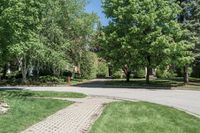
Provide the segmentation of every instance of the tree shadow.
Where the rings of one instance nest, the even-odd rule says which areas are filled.
[[[190,83],[189,81],[188,85],[196,86],[199,86],[200,88],[200,79],[190,79]]]
[[[126,80],[97,80],[84,83],[83,83],[76,85],[72,85],[74,86],[86,88],[86,87],[89,88],[120,88],[137,89],[160,89],[169,90],[173,88],[171,87],[176,87],[181,86],[184,84],[180,82],[174,82],[167,80],[153,80],[148,84],[147,85],[144,79],[133,79],[129,82],[124,81]]]
[[[0,87],[0,92],[3,91],[16,91],[23,90],[23,88],[11,87]]]
[[[23,89],[19,88],[0,88],[0,97],[3,98],[13,98],[26,100],[27,98],[33,96],[33,93],[32,93],[28,91],[24,91]]]

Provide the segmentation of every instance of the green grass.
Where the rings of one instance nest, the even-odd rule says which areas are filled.
[[[42,92],[22,91],[0,91],[0,99],[2,99],[8,103],[9,107],[9,111],[5,114],[0,115],[0,133],[16,133],[21,131],[38,122],[44,119],[50,115],[65,107],[66,107],[73,103],[68,101],[55,100],[51,99],[33,98],[34,97],[68,97],[81,98],[86,96],[83,94],[77,93],[73,93],[53,92]]]
[[[183,85],[183,83],[175,81],[163,79],[151,80],[149,84],[146,84],[146,83],[145,79],[131,79],[130,82],[126,82],[126,80],[115,80],[106,82],[106,85],[113,85],[120,86],[124,86],[128,87],[128,86],[132,87],[136,87],[141,86],[141,87],[145,86],[154,87],[168,87],[179,86]]]
[[[89,81],[86,79],[75,79],[71,80],[71,85],[76,85]]]
[[[124,79],[119,79],[110,81],[106,81],[105,84],[106,85],[116,87],[125,87],[136,88],[141,87],[156,88],[163,87],[167,88],[176,87],[182,87],[194,89],[200,89],[200,79],[192,78],[190,78],[190,82],[186,85],[184,84],[183,79],[184,78],[178,77],[177,78],[167,79],[158,79],[150,80],[150,83],[148,84],[147,85],[145,79],[131,79],[130,82],[126,82],[126,80]]]
[[[50,97],[65,98],[82,98],[86,97],[86,95],[81,93],[67,92],[58,92],[42,91],[29,91],[18,90],[14,91],[0,91],[0,96],[11,97]]]
[[[200,119],[190,115],[184,112],[168,107],[155,104],[148,103],[142,102],[116,102],[108,105],[101,116],[96,122],[92,128],[90,132],[91,133],[199,133],[200,131]]]

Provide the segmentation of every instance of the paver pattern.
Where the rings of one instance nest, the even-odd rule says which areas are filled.
[[[64,100],[68,100],[76,102],[70,106],[67,107],[50,116],[44,120],[34,125],[22,132],[23,133],[87,133],[91,126],[101,113],[105,104],[106,104],[113,101],[112,99],[96,97],[87,97],[89,98],[79,99],[61,99]]]

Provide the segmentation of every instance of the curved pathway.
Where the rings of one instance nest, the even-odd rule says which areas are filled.
[[[81,99],[66,99],[62,98],[61,100],[67,100],[77,102],[66,108],[61,110],[42,121],[34,125],[22,132],[23,133],[87,133],[89,129],[93,123],[101,113],[103,109],[104,104],[108,103],[113,101],[113,100],[105,98],[91,97],[87,98]]]

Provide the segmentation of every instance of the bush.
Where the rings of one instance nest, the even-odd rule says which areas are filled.
[[[117,71],[113,73],[112,78],[115,79],[122,79],[124,75],[125,74],[121,71]]]
[[[161,70],[160,68],[156,70],[156,74],[157,78],[171,78],[176,76],[176,74],[171,70]]]
[[[70,71],[65,70],[62,75],[65,77],[72,77],[72,72]]]
[[[136,70],[133,74],[133,77],[136,78],[144,78],[145,76],[145,69],[140,69]]]
[[[191,76],[196,78],[200,78],[200,63],[198,64],[194,64],[193,66],[193,70],[191,74]]]
[[[92,52],[87,51],[85,52],[84,52],[82,57],[81,60],[80,65],[81,63],[81,77],[87,79],[92,79],[96,78],[97,70],[97,65],[98,59],[96,54]]]
[[[105,61],[101,60],[99,60],[98,63],[97,72],[97,76],[95,77],[99,78],[103,78],[107,77],[109,72],[108,71],[108,66]]]
[[[60,83],[64,82],[64,80],[60,78],[53,76],[42,76],[40,77],[39,78],[39,82],[44,83]]]

